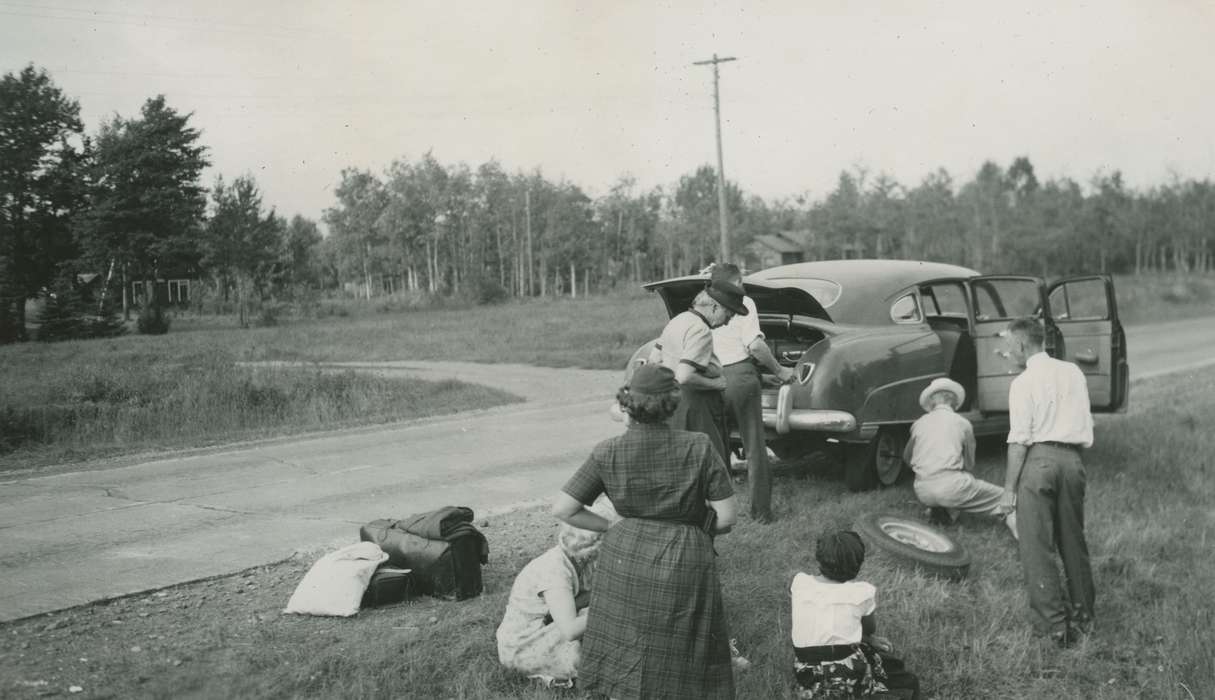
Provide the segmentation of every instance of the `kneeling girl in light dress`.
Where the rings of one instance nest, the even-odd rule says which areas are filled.
[[[557,544],[525,565],[513,583],[503,619],[496,632],[499,660],[505,666],[548,684],[566,685],[576,677],[582,638],[586,625],[591,574],[598,554],[602,534],[561,523],[557,538]],[[611,522],[619,518],[604,497],[592,508]]]

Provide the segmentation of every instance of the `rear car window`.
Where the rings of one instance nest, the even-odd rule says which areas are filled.
[[[891,305],[890,312],[891,321],[902,324],[907,323],[917,323],[921,321],[921,315],[915,294],[908,294],[899,298]]]

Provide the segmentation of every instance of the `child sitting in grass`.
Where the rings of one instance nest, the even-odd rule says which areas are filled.
[[[876,588],[871,583],[855,580],[864,561],[865,547],[859,535],[851,531],[835,531],[823,535],[817,540],[815,554],[820,570],[819,576],[799,572],[792,581],[792,638],[796,659],[794,668],[800,700],[813,700],[871,695],[916,699],[920,697],[918,678],[904,669],[902,661],[888,654],[893,649],[889,641],[875,635]]]
[[[512,585],[504,617],[496,632],[499,660],[504,666],[533,678],[550,687],[572,687],[580,657],[581,639],[586,628],[591,573],[601,544],[601,533],[562,524],[558,530],[557,544],[525,565]],[[609,500],[602,496],[591,509],[611,522],[620,520]]]
[[[1003,488],[977,478],[970,472],[974,469],[976,445],[973,428],[968,420],[955,412],[965,401],[965,389],[955,381],[942,377],[932,381],[920,394],[920,404],[926,414],[913,423],[903,457],[915,473],[914,490],[920,502],[931,508],[933,524],[951,524],[962,511],[1002,518],[1015,538],[1017,534],[1015,512],[1003,517],[997,510],[1004,492]]]

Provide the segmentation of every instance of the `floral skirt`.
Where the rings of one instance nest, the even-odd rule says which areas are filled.
[[[842,647],[810,647],[798,650],[799,660],[795,661],[794,670],[799,700],[817,700],[881,695],[908,698],[919,698],[918,678],[904,670],[901,660],[881,653],[866,644],[854,644],[849,652],[845,646],[842,653],[829,653],[824,656],[833,658],[815,659],[815,651],[821,649],[838,650]]]

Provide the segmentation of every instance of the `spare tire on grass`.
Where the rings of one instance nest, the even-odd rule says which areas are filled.
[[[853,526],[866,542],[901,561],[915,565],[928,573],[952,580],[959,580],[967,577],[971,560],[963,546],[943,531],[920,521],[896,515],[875,513],[861,516]]]

